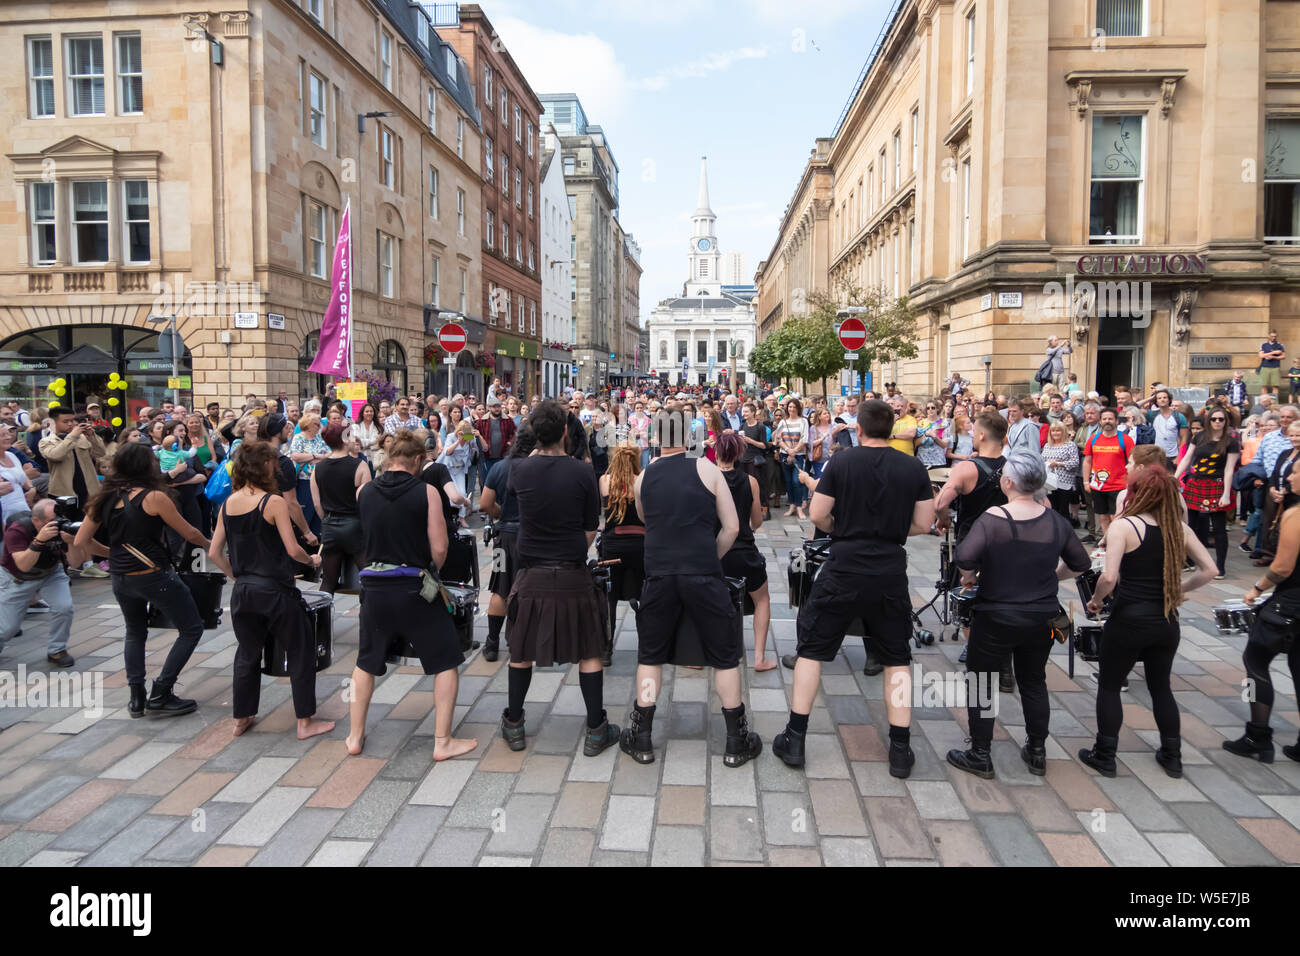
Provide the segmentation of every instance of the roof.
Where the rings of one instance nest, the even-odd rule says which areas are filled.
[[[661,308],[698,311],[702,308],[706,310],[741,309],[747,309],[750,301],[741,297],[724,292],[720,297],[706,296],[699,296],[685,297],[665,300],[660,304]]]
[[[413,52],[418,55],[426,71],[433,75],[446,94],[452,98],[476,126],[481,129],[481,116],[474,102],[472,78],[464,61],[456,55],[457,77],[451,78],[448,74],[444,49],[455,49],[440,37],[431,23],[428,32],[430,45],[427,49],[420,41],[416,18],[426,18],[422,6],[412,4],[407,0],[374,0],[375,4],[384,12],[391,23],[402,35]]]

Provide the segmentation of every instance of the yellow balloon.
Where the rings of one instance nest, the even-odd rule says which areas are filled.
[[[116,382],[120,377],[119,373],[114,372],[110,374],[109,379],[110,382]]]
[[[115,397],[111,397],[107,399],[107,404],[110,406],[115,406],[119,404],[119,400]]]
[[[64,378],[59,378],[55,380],[55,384],[61,387],[66,386],[66,382]]]
[[[121,390],[126,390],[128,386],[127,380],[123,379],[119,379],[117,387]]]
[[[61,386],[54,389],[54,394],[58,397],[63,397],[66,393],[66,389]]]
[[[116,417],[111,420],[112,427],[119,427],[123,424],[123,420],[119,417]]]

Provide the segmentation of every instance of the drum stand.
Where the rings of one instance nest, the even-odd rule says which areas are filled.
[[[943,628],[955,622],[950,596],[955,587],[951,575],[951,522],[948,523],[940,548],[940,568],[939,577],[935,584],[935,595],[925,604],[913,611],[913,619],[916,629],[913,637],[917,647],[934,643],[935,635],[921,626],[920,614],[929,609],[934,613],[942,626],[937,636],[941,642],[945,639]],[[954,632],[953,639],[957,640],[957,628]]]

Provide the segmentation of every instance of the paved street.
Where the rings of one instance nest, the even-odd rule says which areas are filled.
[[[106,581],[73,582],[79,609],[70,646],[79,670],[104,674],[103,715],[88,718],[79,709],[0,709],[0,865],[771,865],[1264,865],[1300,863],[1300,765],[1280,755],[1300,724],[1293,687],[1280,662],[1275,665],[1277,762],[1269,767],[1223,753],[1221,740],[1240,735],[1247,709],[1242,700],[1241,635],[1218,635],[1208,608],[1243,593],[1253,569],[1234,548],[1228,580],[1207,585],[1184,610],[1183,640],[1174,669],[1174,690],[1183,714],[1185,779],[1169,780],[1152,759],[1159,740],[1140,675],[1126,695],[1120,776],[1108,781],[1083,768],[1073,756],[1095,730],[1092,667],[1080,661],[1074,681],[1067,677],[1064,648],[1055,650],[1048,674],[1053,716],[1047,777],[1029,776],[1017,754],[1024,735],[1018,700],[1003,694],[993,751],[998,779],[984,782],[949,768],[942,754],[963,742],[964,711],[918,708],[913,723],[914,773],[906,782],[889,777],[881,679],[861,676],[862,645],[856,638],[826,671],[810,724],[806,774],[788,769],[770,753],[771,738],[785,725],[790,671],[746,672],[749,707],[765,753],[738,771],[722,767],[723,721],[707,672],[668,668],[655,726],[656,763],[641,767],[615,748],[592,760],[581,755],[583,707],[575,668],[538,669],[527,700],[528,749],[510,753],[496,729],[506,696],[505,662],[487,663],[474,653],[462,673],[456,732],[481,742],[472,757],[432,766],[432,680],[413,667],[393,668],[376,686],[364,756],[345,756],[346,709],[341,690],[356,657],[357,598],[340,595],[335,616],[335,665],[317,678],[322,715],[341,721],[333,734],[301,743],[295,738],[288,680],[265,681],[261,723],[239,740],[231,737],[230,682],[235,640],[228,623],[206,633],[182,678],[181,694],[201,701],[198,714],[171,720],[128,720],[120,618]],[[794,613],[787,606],[785,563],[801,529],[788,521],[769,525],[758,535],[772,574],[776,652],[794,650]],[[632,702],[636,633],[630,614],[621,619],[615,658],[605,683],[611,719],[622,724]],[[0,668],[44,670],[44,622],[29,614],[25,634],[6,649]],[[937,538],[911,541],[914,601],[928,600],[937,569]],[[924,670],[955,671],[960,645],[943,641],[915,654]],[[174,632],[154,631],[148,646],[150,674],[156,673]]]

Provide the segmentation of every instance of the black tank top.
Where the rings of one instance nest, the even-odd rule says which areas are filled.
[[[754,539],[750,522],[753,500],[749,474],[733,469],[723,473],[736,508],[740,529],[733,547],[752,543]]]
[[[295,564],[285,549],[278,530],[275,525],[264,520],[265,509],[272,495],[266,493],[253,511],[234,516],[223,510],[223,524],[226,536],[229,559],[236,578],[252,575],[275,580],[290,588],[294,586]]]
[[[988,508],[1006,504],[1007,500],[1000,487],[1000,479],[1005,460],[1002,456],[995,458],[976,456],[972,461],[976,463],[979,479],[970,493],[958,497],[958,515],[956,539],[959,543],[963,539],[971,526]]]
[[[616,520],[609,507],[609,499],[607,495],[604,504],[606,533],[613,533],[614,529],[623,526],[633,526],[644,527],[644,523],[636,508],[634,497],[628,501],[621,521]]]
[[[388,471],[363,486],[358,502],[365,541],[365,552],[369,561],[427,569],[433,564],[429,547],[427,529],[428,515],[427,484],[417,477],[401,471]]]
[[[1162,534],[1159,527],[1147,524],[1138,518],[1126,517],[1125,521],[1130,523],[1142,537],[1139,546],[1123,555],[1120,568],[1120,579],[1115,591],[1115,606],[1117,610],[1122,608],[1161,618],[1165,616],[1163,610],[1163,581],[1165,554]]]
[[[148,490],[142,490],[133,498],[128,498],[125,492],[121,494],[122,508],[108,507],[105,523],[110,543],[109,571],[114,574],[125,574],[149,569],[148,565],[135,557],[125,546],[130,545],[149,559],[159,570],[171,566],[171,560],[164,542],[165,521],[159,516],[150,515],[143,510],[143,502]]]
[[[706,574],[721,574],[721,565],[716,552],[717,517],[715,497],[699,480],[696,459],[681,453],[657,459],[648,466],[642,479],[641,495],[646,531],[644,564],[647,575]]]
[[[1286,579],[1275,586],[1274,596],[1292,602],[1300,601],[1300,561]]]
[[[355,485],[357,468],[361,466],[361,460],[349,456],[345,456],[338,458],[329,458],[317,464],[315,472],[322,507],[325,515],[346,516],[356,515],[358,511]]]

